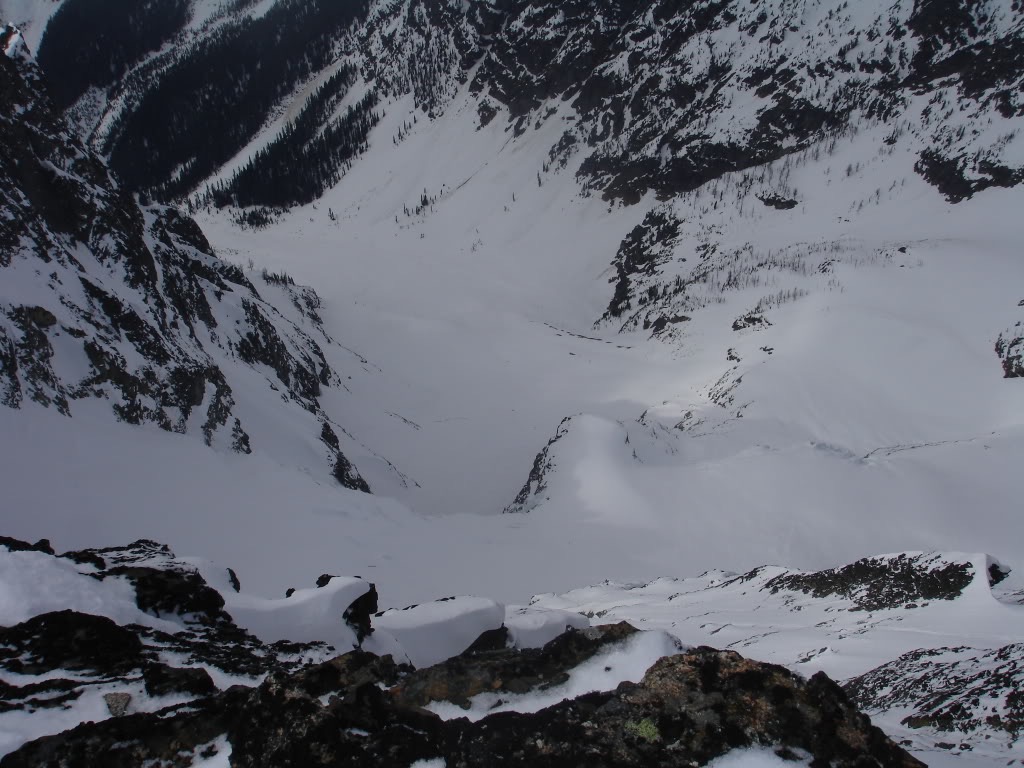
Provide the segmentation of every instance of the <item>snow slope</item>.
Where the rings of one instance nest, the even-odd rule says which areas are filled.
[[[985,552],[1012,566],[1024,563],[1019,471],[1024,455],[1024,388],[1004,374],[994,349],[998,335],[1018,321],[1024,286],[1018,219],[1024,198],[1021,187],[984,189],[957,204],[914,169],[932,135],[905,118],[894,124],[857,113],[843,132],[808,141],[806,149],[661,200],[648,191],[633,206],[604,200],[581,187],[582,150],[552,159],[550,151],[581,118],[568,102],[547,102],[517,128],[504,113],[481,128],[479,96],[467,81],[445,94],[444,107],[428,120],[411,94],[386,97],[368,149],[319,202],[284,213],[265,230],[240,229],[229,212],[203,211],[198,218],[218,254],[251,271],[285,271],[323,296],[324,359],[344,377],[319,400],[343,430],[345,453],[376,493],[373,497],[339,488],[313,467],[323,449],[313,440],[277,441],[296,421],[264,389],[239,406],[259,448],[250,458],[208,451],[196,441],[147,426],[129,427],[84,407],[70,421],[28,402],[22,411],[0,410],[0,467],[5,533],[27,539],[50,537],[62,550],[145,537],[233,566],[248,589],[269,600],[326,572],[362,575],[379,585],[385,609],[471,592],[491,625],[498,601],[514,606],[541,592],[537,607],[590,611],[674,632],[685,642],[735,646],[754,656],[852,679],[918,648],[965,646],[993,653],[1020,637],[1019,611],[975,584],[963,601],[863,614],[776,598],[755,589],[717,574],[680,584],[674,580],[712,568],[741,572],[768,563],[815,570],[886,551]],[[978,117],[955,101],[955,82],[940,93],[909,94],[908,115],[943,114],[931,128],[966,132],[965,159],[979,146],[999,145],[1003,162],[1020,161],[1015,118]],[[985,760],[1019,759],[1013,744],[982,745],[967,739]],[[751,117],[736,93],[736,111],[715,115],[719,128]],[[630,306],[618,315],[608,310],[625,273]],[[566,591],[607,579],[645,587],[606,586],[591,594]],[[1013,23],[1020,10],[987,3]],[[659,220],[674,234],[653,238]],[[902,734],[901,714],[884,722]],[[633,231],[644,247],[631,253]]]
[[[992,349],[998,332],[1012,324],[1024,269],[1017,255],[1013,213],[1021,203],[1019,190],[990,189],[954,206],[912,172],[913,146],[884,144],[885,126],[867,126],[832,152],[812,150],[663,203],[650,196],[627,208],[579,193],[578,156],[537,183],[537,162],[575,118],[567,106],[518,138],[500,119],[480,129],[473,96],[464,85],[440,117],[418,120],[398,145],[391,140],[414,112],[411,96],[385,103],[368,151],[322,201],[287,214],[267,230],[239,230],[227,216],[207,212],[200,220],[221,257],[291,275],[321,292],[323,325],[346,345],[323,347],[328,364],[345,374],[344,387],[322,392],[321,403],[350,434],[345,453],[383,499],[355,504],[343,493],[326,504],[362,519],[333,536],[315,513],[333,491],[273,477],[284,450],[228,491],[213,477],[173,490],[222,524],[247,518],[243,540],[201,535],[173,496],[145,499],[154,512],[130,524],[180,549],[238,565],[259,564],[260,591],[275,595],[306,570],[361,572],[387,554],[428,577],[384,592],[400,604],[460,592],[468,573],[485,596],[508,601],[609,577],[644,579],[717,567],[742,570],[773,560],[800,567],[823,567],[881,551],[944,549],[987,551],[1011,563],[1020,559],[1020,521],[1014,514],[1024,398],[1014,380],[1004,380]],[[596,322],[608,304],[619,242],[655,208],[683,221],[668,264],[635,280],[637,289],[684,280],[687,317],[663,333]],[[54,525],[81,514],[113,531],[140,501],[131,491],[110,491],[112,471],[95,470],[98,501],[82,513],[65,486],[33,483],[27,470],[62,445],[64,467],[100,464],[75,444],[90,435],[91,425],[68,426],[68,437],[23,441],[8,466],[10,495],[46,513],[11,522],[17,536],[59,538]],[[566,436],[551,447],[543,493],[529,500],[532,514],[497,518],[523,484],[534,456],[567,415]],[[782,212],[757,200],[785,170],[801,204]],[[66,546],[110,541],[91,522],[65,529]],[[763,330],[731,328],[767,297]],[[280,557],[281,509],[301,557]],[[436,200],[419,214],[408,215],[424,189]],[[17,428],[26,433],[48,429],[33,417]],[[776,307],[770,299],[780,293],[800,298]],[[262,444],[278,429],[269,421]],[[354,557],[360,568],[336,566]]]
[[[399,146],[376,147],[321,203],[294,212],[266,231],[239,231],[219,218],[202,219],[214,242],[238,258],[289,271],[328,296],[329,323],[345,328],[383,374],[357,396],[401,417],[388,424],[358,426],[420,486],[394,491],[408,504],[427,513],[495,513],[512,501],[536,454],[567,415],[566,436],[552,446],[544,493],[531,497],[520,525],[536,529],[563,523],[589,544],[588,530],[616,540],[623,557],[640,550],[650,562],[683,563],[689,572],[718,566],[740,570],[770,561],[817,568],[880,551],[953,547],[990,552],[1011,561],[1019,557],[1018,487],[1011,468],[1020,463],[1024,392],[1003,377],[992,349],[998,332],[1012,321],[1024,272],[1012,226],[1020,192],[996,190],[953,206],[911,172],[907,154],[878,156],[849,178],[844,168],[880,145],[881,126],[836,156],[800,156],[788,176],[803,202],[791,211],[777,211],[756,200],[757,184],[739,175],[665,205],[652,199],[625,209],[578,195],[572,166],[537,185],[535,170],[518,159],[537,154],[558,135],[557,117],[515,141],[497,122],[477,131],[468,96],[436,121],[419,124]],[[651,282],[693,281],[687,320],[652,338],[650,330],[593,325],[610,295],[606,278],[619,241],[653,209],[667,210],[684,222],[672,259]],[[439,199],[420,217],[403,215],[428,179]],[[374,135],[386,139],[410,104],[391,104]],[[769,327],[732,330],[761,301]],[[861,205],[870,188],[897,186],[879,201]],[[722,287],[731,272],[746,274],[743,287]],[[778,293],[800,297],[774,306]],[[703,210],[721,194],[720,211]]]

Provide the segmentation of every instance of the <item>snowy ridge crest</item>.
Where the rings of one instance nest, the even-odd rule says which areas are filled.
[[[617,765],[647,766],[655,753],[670,765],[693,765],[754,745],[807,760],[826,755],[838,767],[863,763],[916,768],[922,765],[861,717],[831,680],[820,673],[807,680],[785,669],[709,648],[686,649],[667,632],[642,632],[625,622],[594,627],[570,623],[543,644],[520,646],[480,600],[450,598],[428,606],[374,617],[374,623],[400,630],[406,657],[437,658],[417,668],[396,662],[397,637],[381,642],[388,629],[368,624],[377,598],[372,584],[324,575],[315,589],[278,600],[262,600],[243,594],[236,579],[218,591],[198,573],[205,570],[217,581],[217,567],[180,558],[154,541],[56,556],[45,540],[35,545],[6,538],[0,544],[0,568],[10,589],[0,634],[0,667],[13,682],[5,682],[0,749],[8,766],[36,765],[57,757],[65,765],[172,760],[184,766],[229,759],[263,767],[356,757],[359,765],[438,759],[473,763],[517,744],[516,763],[532,764],[539,759],[575,759],[583,742],[595,755],[614,753]],[[289,639],[310,631],[334,636],[334,645]],[[246,631],[261,616],[260,639]],[[515,619],[552,612],[519,610]],[[55,597],[68,607],[47,612]],[[742,702],[743,706],[721,707],[722,700]]]

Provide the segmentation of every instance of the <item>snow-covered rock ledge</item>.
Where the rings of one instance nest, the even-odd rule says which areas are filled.
[[[366,580],[323,575],[312,589],[288,590],[288,597],[266,599],[244,593],[234,572],[204,561],[178,557],[165,546],[147,540],[120,547],[56,554],[46,540],[34,544],[0,537],[0,749],[2,766],[143,766],[412,765],[421,760],[454,765],[562,765],[702,765],[739,750],[757,748],[761,760],[912,766],[919,764],[858,712],[839,687],[822,673],[807,680],[783,668],[706,647],[687,649],[669,632],[641,632],[625,621],[591,628],[586,618],[565,608],[505,607],[483,598],[461,597],[376,614],[376,588]]]

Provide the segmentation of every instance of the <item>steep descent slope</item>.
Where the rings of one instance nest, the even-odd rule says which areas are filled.
[[[1024,456],[1024,394],[1015,378],[1021,297],[1018,64],[1020,4],[951,2],[850,7],[841,3],[762,3],[763,22],[732,4],[692,4],[692,16],[661,11],[659,4],[375,3],[364,23],[338,41],[341,57],[282,95],[210,185],[211,195],[230,189],[237,170],[290,155],[287,136],[316,137],[377,88],[374,120],[317,203],[250,218],[268,227],[242,230],[221,210],[199,215],[219,251],[269,269],[265,296],[292,290],[283,268],[325,295],[323,307],[308,293],[280,305],[317,340],[325,366],[352,360],[353,375],[279,411],[282,377],[274,365],[252,389],[235,384],[237,338],[208,347],[202,316],[177,312],[230,383],[249,442],[300,469],[285,471],[259,456],[246,468],[229,456],[198,455],[143,429],[109,442],[111,427],[61,423],[53,413],[0,412],[6,435],[5,502],[40,513],[10,520],[18,535],[64,537],[63,547],[142,525],[197,553],[244,564],[243,579],[269,594],[308,569],[382,573],[408,601],[465,587],[501,598],[608,578],[633,579],[776,562],[822,568],[876,551],[937,548],[992,552],[1011,563],[1024,557],[1018,473]],[[1015,748],[987,719],[999,705],[971,700],[971,685],[999,699],[1013,682],[1019,607],[995,603],[983,583],[989,560],[885,557],[821,575],[766,570],[698,585],[611,586],[587,609],[612,615],[637,600],[638,619],[678,621],[696,641],[737,642],[791,664],[835,664],[867,705],[928,740],[964,733],[957,748],[1001,761]],[[420,517],[394,503],[308,483],[309,445],[334,447],[320,413],[345,414],[338,421],[410,472],[410,483],[373,461],[387,491],[438,517]],[[48,348],[20,326],[26,289],[20,282],[7,331],[43,371],[32,386],[59,406],[59,393],[76,413],[92,401],[47,383]],[[653,79],[660,67],[701,92],[630,101],[633,86]],[[207,299],[220,328],[236,320],[245,277],[228,268],[221,299]],[[920,587],[935,562],[958,585],[952,610],[916,602],[944,598]],[[94,468],[113,459],[131,479],[96,502]],[[321,339],[316,318],[373,354],[375,365]],[[177,425],[178,401],[152,395],[144,417]],[[849,25],[863,33],[845,65],[826,68]],[[63,483],[31,487],[42,458],[63,465]],[[157,240],[166,209],[147,206],[143,238]],[[953,648],[966,634],[978,650],[916,653],[909,644]],[[927,677],[931,664],[958,690],[941,697]],[[898,638],[869,663],[863,647],[877,637]],[[109,137],[123,107],[101,96]],[[556,424],[560,424],[514,502],[515,492]],[[179,490],[156,457],[190,478]],[[170,69],[188,60],[187,46],[167,52]],[[842,582],[881,572],[882,586]],[[47,329],[58,308],[28,318]],[[156,500],[136,491],[139,482],[159,490]]]
[[[289,158],[323,158],[309,148],[373,94],[375,106],[317,184],[325,196],[261,232],[239,231],[222,211],[202,215],[220,249],[315,284],[327,297],[328,327],[344,327],[384,372],[345,384],[365,407],[353,415],[355,432],[410,473],[393,491],[426,512],[496,512],[513,501],[534,456],[564,417],[573,416],[511,511],[548,506],[569,541],[575,525],[598,541],[624,529],[643,547],[710,565],[750,566],[768,557],[815,567],[875,550],[958,546],[1010,555],[1015,464],[1020,454],[1020,389],[999,378],[997,348],[1012,371],[1020,264],[1015,252],[1012,212],[1018,204],[1021,7],[1011,2],[792,3],[697,3],[681,10],[664,3],[410,2],[374,2],[300,75],[285,48],[282,81],[247,80],[261,107],[246,115],[245,145],[211,176],[190,165],[189,145],[156,144],[200,182],[192,202],[229,198],[242,178],[251,203]],[[200,64],[223,24],[236,44],[269,4],[225,6],[219,16],[196,4],[185,32],[104,92],[72,109],[106,148],[147,138],[127,128],[141,102]],[[746,524],[756,532],[737,549],[725,534]],[[980,506],[986,525],[971,525],[964,510]],[[274,214],[246,209],[250,221],[267,223]]]
[[[653,194],[628,207],[580,194],[576,173],[586,159],[581,151],[537,180],[538,165],[574,118],[570,105],[518,137],[497,119],[480,129],[475,98],[467,82],[437,119],[411,122],[412,96],[381,103],[386,115],[371,135],[369,150],[326,197],[259,231],[238,230],[217,213],[200,216],[214,241],[275,270],[287,268],[328,296],[333,319],[388,372],[380,387],[359,394],[410,421],[359,428],[422,485],[407,502],[430,512],[495,512],[512,503],[536,456],[566,416],[573,417],[549,451],[544,492],[522,498],[539,519],[514,521],[553,550],[615,552],[638,568],[747,568],[768,560],[818,568],[880,551],[962,547],[1015,560],[1018,492],[1012,467],[1020,462],[1024,394],[1001,370],[995,342],[1016,322],[1024,269],[1016,245],[1015,216],[1021,189],[990,188],[954,204],[915,171],[920,141],[881,121],[861,120],[846,134],[661,202]]]

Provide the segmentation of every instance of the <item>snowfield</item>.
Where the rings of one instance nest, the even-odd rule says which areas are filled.
[[[284,271],[321,293],[324,327],[339,343],[324,353],[345,378],[343,390],[323,393],[324,406],[366,449],[346,449],[375,492],[372,496],[339,488],[259,450],[249,457],[208,452],[193,441],[148,427],[129,428],[85,411],[68,420],[38,409],[1,412],[5,502],[12,511],[4,532],[27,539],[49,536],[59,550],[145,537],[167,542],[178,551],[232,565],[255,602],[241,622],[261,635],[258,604],[327,573],[359,574],[377,584],[383,608],[398,608],[452,594],[474,594],[453,615],[386,613],[378,621],[404,648],[379,635],[376,648],[426,664],[455,652],[470,635],[501,624],[500,600],[514,635],[545,624],[539,613],[515,617],[535,593],[531,609],[556,610],[555,634],[583,613],[600,622],[622,619],[671,633],[687,644],[709,644],[845,681],[920,647],[1000,648],[1020,637],[1020,608],[978,593],[948,604],[862,615],[821,602],[765,604],[763,594],[720,576],[688,578],[709,568],[740,573],[766,563],[816,570],[886,551],[958,550],[988,553],[1011,567],[1023,561],[1018,471],[1024,460],[1024,395],[1014,380],[1003,379],[993,349],[996,333],[1011,324],[1024,279],[1013,214],[1023,200],[1018,190],[983,193],[954,207],[896,161],[880,162],[860,179],[836,174],[843,156],[816,165],[810,158],[792,177],[803,203],[789,212],[762,206],[745,215],[701,213],[699,194],[673,203],[672,212],[690,227],[673,247],[680,275],[704,263],[696,249],[714,231],[718,253],[738,253],[709,270],[747,269],[749,286],[722,290],[707,279],[708,302],[663,335],[596,322],[609,298],[610,265],[622,237],[662,202],[619,208],[579,194],[571,167],[538,185],[526,158],[554,136],[546,125],[513,143],[499,123],[477,132],[468,110],[423,122],[395,149],[387,132],[408,116],[409,103],[395,103],[374,133],[387,148],[369,153],[323,201],[288,214],[266,231],[241,230],[222,216],[199,217],[220,255],[252,270]],[[912,731],[881,711],[882,725],[930,759],[951,760],[932,731]],[[906,169],[891,199],[856,210],[856,202],[896,167]],[[732,330],[763,298],[788,291],[797,298],[767,307],[763,326]],[[443,194],[425,214],[405,218],[403,209],[427,183]],[[524,505],[512,504],[534,459],[557,430]],[[973,760],[1005,760],[1017,747],[974,743]],[[782,267],[756,266],[770,253],[797,254]],[[42,466],[60,482],[39,481]]]
[[[912,172],[908,156],[883,157],[847,178],[848,154],[804,158],[789,178],[802,203],[788,212],[771,209],[727,179],[720,193],[735,204],[704,214],[701,190],[672,204],[686,226],[670,268],[686,274],[704,261],[695,251],[713,232],[718,253],[743,252],[715,270],[744,269],[758,276],[749,287],[719,291],[667,337],[595,323],[608,303],[618,242],[658,204],[651,196],[628,208],[581,195],[572,165],[537,182],[533,158],[556,141],[566,116],[555,116],[515,140],[500,119],[479,131],[465,91],[437,121],[420,120],[397,147],[390,138],[412,113],[409,99],[386,104],[369,152],[321,202],[290,212],[268,230],[240,230],[224,216],[203,213],[200,222],[221,256],[248,268],[287,272],[322,295],[324,326],[342,348],[325,347],[329,363],[344,375],[344,390],[325,390],[321,401],[348,433],[346,453],[376,491],[372,497],[346,491],[279,463],[282,455],[219,456],[153,429],[102,424],[85,412],[68,421],[37,410],[3,411],[5,501],[12,510],[7,533],[76,547],[145,536],[232,566],[253,591],[271,598],[324,572],[361,573],[381,584],[385,602],[397,607],[467,590],[508,603],[605,579],[647,580],[717,568],[740,571],[766,563],[819,569],[883,551],[953,549],[987,552],[1011,564],[1022,561],[1018,479],[1024,444],[1024,390],[1001,376],[993,341],[1014,317],[1024,276],[1015,226],[1021,191],[995,189],[953,206]],[[530,514],[500,515],[526,480],[534,457],[568,415],[565,436],[551,446],[543,492],[530,499]],[[771,326],[734,331],[731,325],[764,298],[790,289],[801,296],[764,312]],[[788,268],[757,268],[757,255],[789,250],[804,254]],[[419,216],[404,215],[424,187],[439,200]],[[897,183],[886,200],[858,207],[885,178]],[[60,482],[39,482],[39,466],[59,472]],[[862,132],[854,141],[873,147],[875,139]],[[250,416],[268,436],[276,427]]]

